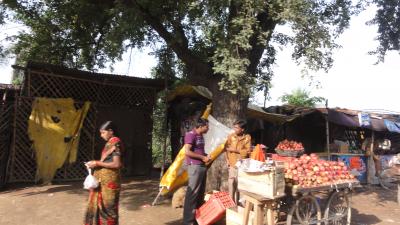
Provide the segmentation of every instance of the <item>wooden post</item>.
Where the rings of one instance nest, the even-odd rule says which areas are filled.
[[[31,69],[28,69],[27,72],[28,76],[27,81],[27,86],[26,86],[28,89],[28,97],[31,97]],[[21,90],[23,89],[22,87]]]
[[[367,165],[367,182],[369,184],[371,184],[373,180],[372,179],[372,175],[369,174],[370,170],[369,171],[368,167],[369,169],[374,159],[374,149],[375,143],[374,145],[375,139],[375,134],[373,129],[372,131],[371,138],[370,151],[369,149],[370,153],[368,159],[368,164],[370,165]],[[376,173],[378,171],[375,171],[375,175]]]
[[[326,125],[326,143],[328,158],[329,162],[331,159],[330,150],[329,141],[330,137],[329,130],[329,118],[328,120],[329,113],[328,104],[328,100],[326,100],[325,105],[327,112],[326,117],[325,115]]]

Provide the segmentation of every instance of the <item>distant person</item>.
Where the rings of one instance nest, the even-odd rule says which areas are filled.
[[[104,147],[101,154],[101,158],[99,161],[93,160],[86,163],[86,166],[95,170],[94,175],[99,182],[99,187],[90,190],[88,204],[86,214],[84,220],[85,225],[111,224],[118,225],[119,221],[118,209],[121,183],[120,178],[120,168],[122,167],[121,152],[122,154],[121,140],[116,135],[116,129],[112,121],[106,121],[100,128],[100,136],[107,142]]]
[[[247,125],[246,121],[242,120],[237,120],[233,125],[234,132],[228,136],[227,141],[225,145],[226,159],[229,172],[228,183],[228,187],[229,193],[232,198],[237,205],[239,198],[239,193],[237,188],[238,184],[238,170],[236,164],[238,160],[248,158],[251,151],[251,135],[244,133]]]
[[[204,147],[205,143],[203,136],[209,129],[208,120],[199,118],[201,119],[198,119],[194,129],[186,133],[184,140],[184,146],[186,158],[187,170],[189,178],[187,190],[185,198],[183,217],[183,221],[184,225],[190,225],[197,224],[195,218],[195,210],[203,204],[204,198],[206,179],[207,172],[207,168],[205,164],[211,160],[209,156],[206,155]]]

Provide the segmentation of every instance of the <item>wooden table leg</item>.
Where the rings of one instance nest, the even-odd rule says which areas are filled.
[[[255,225],[263,225],[264,213],[263,208],[263,204],[257,204],[255,207]]]
[[[248,223],[251,207],[251,203],[250,201],[246,201],[245,206],[245,208],[243,216],[243,220],[242,225],[248,225]]]
[[[275,225],[275,219],[273,205],[272,203],[268,203],[266,204],[267,210],[267,224],[270,225]]]

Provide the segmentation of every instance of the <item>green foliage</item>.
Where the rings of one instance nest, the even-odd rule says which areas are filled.
[[[163,163],[163,156],[164,146],[167,146],[165,154],[166,158],[165,159],[167,163],[171,161],[171,148],[169,142],[170,138],[168,137],[169,133],[167,129],[165,110],[166,105],[164,100],[165,98],[165,92],[161,92],[158,96],[153,115],[152,120],[153,118],[152,144],[152,153],[153,165],[160,168]],[[165,142],[167,139],[167,143]]]
[[[291,92],[291,94],[284,94],[284,95],[280,97],[280,99],[283,103],[296,106],[307,107],[315,107],[316,104],[325,101],[325,98],[321,97],[311,97],[309,92],[303,89],[296,89]]]
[[[0,6],[0,28],[4,23],[5,25],[6,17],[6,9],[1,3]],[[4,46],[0,45],[0,64],[2,64],[6,56],[6,54]]]
[[[158,94],[153,114],[152,151],[153,166],[159,167],[163,164],[164,158],[164,147],[165,149],[165,159],[166,163],[171,162],[171,146],[167,143],[170,139],[166,115],[166,107],[165,96],[166,94],[164,90]],[[162,48],[155,53],[158,59],[158,63],[156,67],[152,71],[152,77],[160,79],[167,79],[167,82],[173,84],[180,81],[177,80],[175,75],[178,70],[179,63],[178,63],[174,53],[170,49],[166,48]]]
[[[383,62],[385,56],[388,51],[394,50],[399,51],[400,49],[400,29],[399,31],[400,23],[400,0],[374,0],[373,2],[377,5],[378,9],[374,19],[369,23],[372,24],[378,25],[378,33],[377,40],[379,41],[379,45],[375,51],[371,51],[370,54],[377,55],[378,57],[378,62]]]
[[[24,25],[30,29],[14,36],[13,54],[20,55],[20,64],[29,60],[39,60],[71,67],[92,70],[105,67],[106,63],[120,60],[123,53],[133,47],[152,47],[156,52],[166,48],[174,52],[175,72],[192,81],[202,79],[207,81],[216,76],[222,89],[247,97],[254,88],[267,90],[273,73],[271,66],[275,63],[276,47],[294,46],[293,59],[299,63],[304,63],[309,69],[316,70],[321,69],[328,70],[332,65],[331,50],[338,47],[333,40],[347,27],[354,9],[351,5],[351,0],[327,1],[305,0],[233,0],[205,1],[193,0],[183,1],[161,0],[120,0],[114,1],[66,0],[62,1],[50,0],[2,0],[13,20]],[[275,31],[276,25],[288,24],[292,29],[287,33],[279,33]]]
[[[14,72],[13,75],[11,83],[14,85],[22,85],[23,83],[23,74],[17,73],[19,72]]]
[[[182,62],[177,58],[175,53],[171,49],[167,47],[162,47],[154,52],[154,56],[158,59],[158,64],[152,69],[151,74],[152,78],[161,79],[167,79],[168,85],[171,89],[187,80],[186,74],[185,72],[185,68]]]

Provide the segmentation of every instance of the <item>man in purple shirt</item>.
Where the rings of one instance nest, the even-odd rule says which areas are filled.
[[[192,225],[197,224],[195,217],[195,210],[201,206],[204,200],[205,184],[206,183],[207,167],[204,165],[211,160],[209,156],[206,155],[204,147],[205,142],[203,136],[209,129],[208,120],[204,119],[198,119],[195,128],[191,131],[186,133],[184,140],[184,146],[186,158],[187,169],[189,178],[187,190],[185,198],[183,218],[184,225]]]

